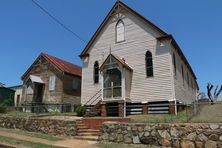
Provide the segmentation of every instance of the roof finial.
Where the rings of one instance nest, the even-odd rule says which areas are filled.
[[[111,45],[109,51],[110,53],[111,55]]]

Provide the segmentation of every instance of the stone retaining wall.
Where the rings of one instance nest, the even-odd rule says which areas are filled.
[[[99,138],[100,141],[105,141],[121,143],[132,144],[142,144],[151,145],[159,147],[161,146],[165,147],[186,148],[204,148],[202,147],[211,148],[222,147],[222,124],[165,124],[144,124],[122,123],[104,123],[101,130],[101,134]]]
[[[50,119],[46,119],[30,118],[26,118],[18,117],[20,118],[10,117],[0,117],[0,127],[7,128],[15,129],[19,129],[33,132],[37,132],[47,134],[56,135],[71,136],[75,136],[77,131],[76,130],[76,121],[67,121]]]

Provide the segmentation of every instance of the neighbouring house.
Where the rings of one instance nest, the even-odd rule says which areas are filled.
[[[22,90],[22,85],[19,85],[10,87],[9,88],[15,91],[14,98],[14,103],[15,107],[19,107],[21,105],[20,102],[21,104]]]
[[[63,106],[68,105],[71,109],[75,105],[80,105],[81,87],[81,67],[68,62],[50,55],[43,53],[42,52],[34,62],[23,75],[21,78],[23,82],[22,94],[22,98],[21,103],[24,105],[30,104],[35,105],[44,105],[53,111],[56,108],[52,109],[56,105],[61,105],[56,110],[63,111]]]
[[[15,105],[13,103],[15,91],[9,88],[5,87],[3,86],[5,85],[0,85],[0,103],[2,103],[2,102],[7,100],[7,105],[11,106]]]
[[[119,0],[112,8],[101,24],[84,49],[79,57],[83,60],[82,75],[82,90],[81,103],[88,107],[88,112],[94,112],[101,113],[102,116],[122,116],[134,114],[161,113],[168,113],[177,114],[177,108],[176,104],[181,103],[190,103],[196,100],[197,91],[199,90],[195,75],[189,63],[173,36],[168,34]]]
[[[0,82],[0,87],[3,87],[4,85],[4,84]]]

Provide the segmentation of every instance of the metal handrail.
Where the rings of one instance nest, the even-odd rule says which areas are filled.
[[[98,96],[95,100],[94,98],[95,97],[100,93],[102,89],[101,89],[94,95],[92,95],[94,96],[90,98],[85,104],[86,105],[92,100],[94,101],[93,102],[98,99]],[[92,104],[93,103],[89,104],[92,105]],[[100,94],[100,96],[101,96],[101,95]],[[93,99],[94,99],[94,100],[93,100]]]
[[[101,94],[90,104],[91,105],[96,101],[98,100],[99,97],[100,99],[101,95]]]

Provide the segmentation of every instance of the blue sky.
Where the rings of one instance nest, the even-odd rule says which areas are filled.
[[[193,68],[197,76],[201,91],[206,91],[205,87],[208,81],[216,85],[221,83],[222,71],[221,67],[222,63],[222,0],[188,0],[184,1],[172,0],[168,1],[158,0],[124,0],[125,3],[160,27],[168,33],[173,34]],[[16,85],[21,83],[20,77],[27,69],[41,52],[45,52],[77,64],[81,66],[81,62],[78,56],[85,46],[85,44],[57,24],[37,7],[29,0],[0,0],[0,64],[0,82],[4,83],[8,86]],[[95,31],[115,2],[114,0],[41,0],[35,0],[75,32],[87,41],[89,40]]]

